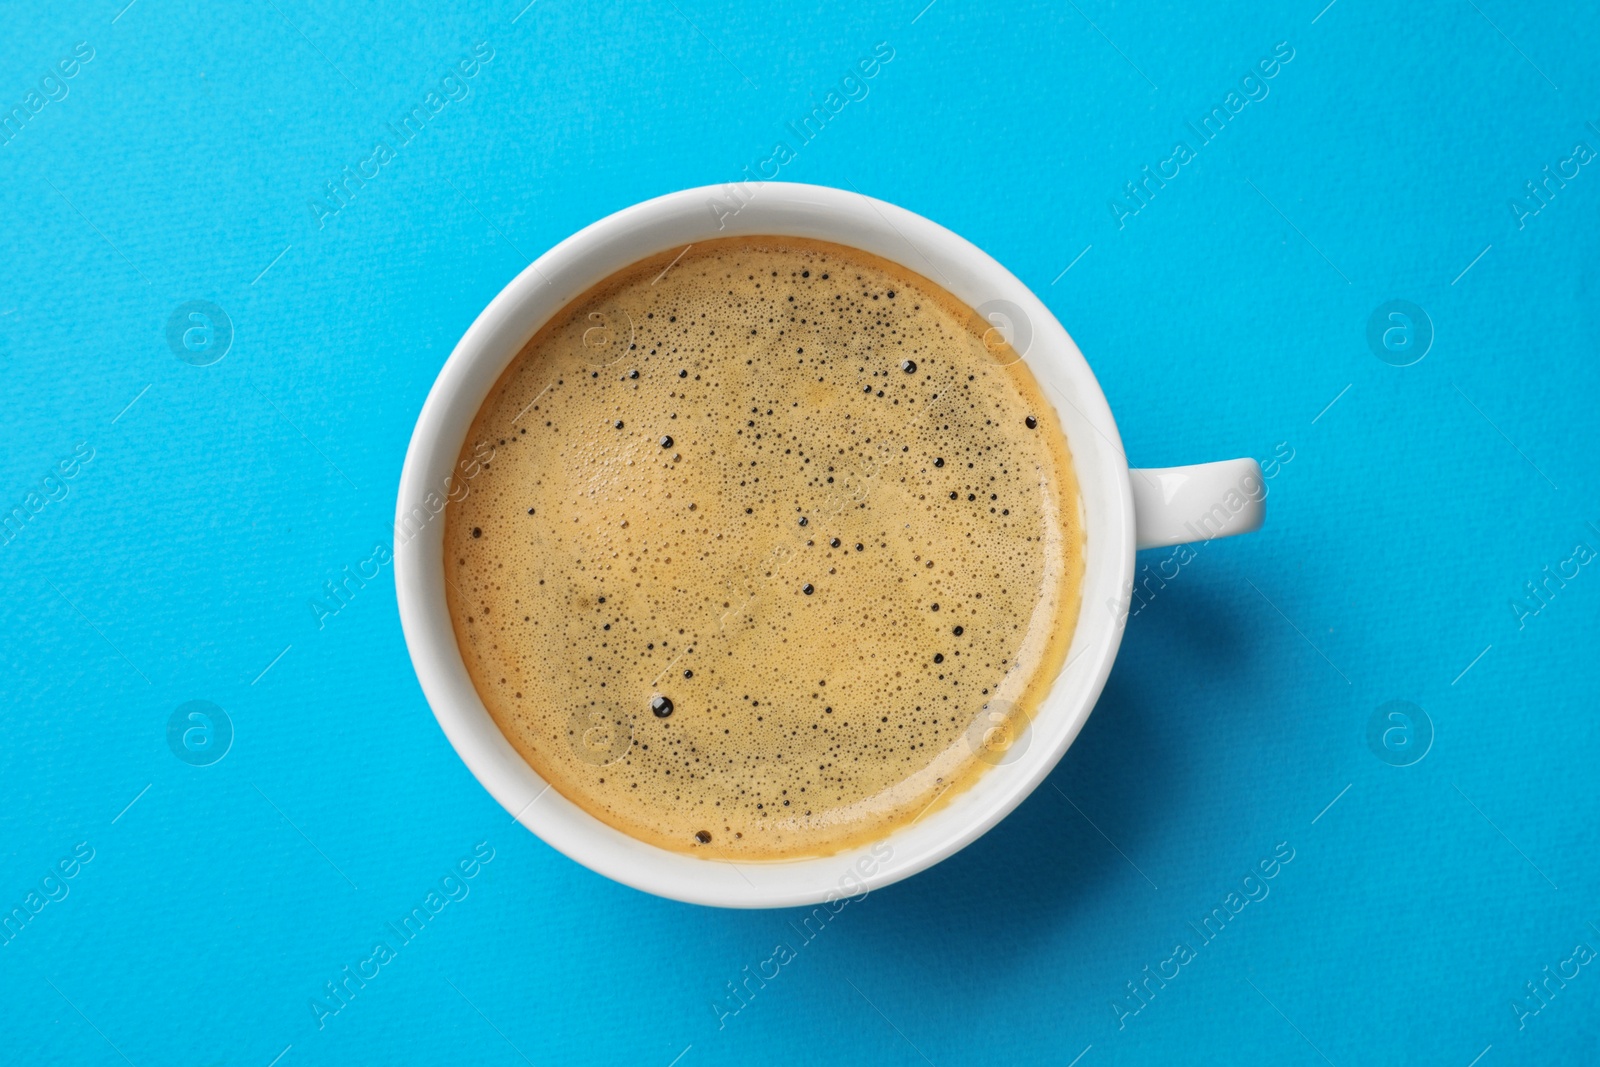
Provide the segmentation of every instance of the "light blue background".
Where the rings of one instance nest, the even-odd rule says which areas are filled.
[[[1335,1063],[1594,1063],[1600,1043],[1600,966],[1588,966],[1520,1024],[1511,1002],[1582,942],[1600,948],[1596,698],[1600,568],[1587,567],[1521,622],[1511,604],[1582,541],[1599,548],[1595,243],[1600,170],[1591,162],[1520,228],[1509,203],[1581,141],[1600,148],[1596,18],[1563,4],[1491,0],[1181,5],[1081,0],[993,9],[964,0],[841,5],[662,0],[613,7],[564,1],[376,5],[309,0],[9,2],[0,16],[0,100],[9,110],[81,40],[96,54],[0,153],[0,360],[5,368],[0,503],[9,512],[81,441],[95,457],[0,553],[5,595],[0,666],[0,901],[9,912],[78,841],[95,857],[0,953],[0,1049],[15,1063],[673,1063]],[[1135,464],[1163,465],[1286,449],[1261,534],[1207,546],[1134,618],[1100,707],[1049,782],[985,839],[939,867],[849,906],[738,1014],[719,1021],[711,1003],[786,940],[796,913],[716,911],[656,900],[588,873],[513,826],[454,756],[420,696],[401,637],[389,568],[319,629],[309,601],[386,539],[405,443],[437,369],[472,318],[530,258],[592,220],[654,194],[738,177],[880,41],[895,55],[781,177],[858,189],[928,215],[993,253],[1050,304],[1097,370]],[[495,859],[321,1031],[307,1003],[483,840]],[[1293,62],[1121,230],[1107,204],[1283,40]],[[495,56],[417,138],[320,229],[309,204],[483,40]],[[1111,1004],[1282,841],[1294,861],[1122,1029]],[[1437,337],[1420,364],[1390,367],[1367,347],[1367,316],[1391,298],[1424,307]],[[189,299],[224,307],[236,336],[220,363],[191,367],[167,347],[167,316]],[[236,734],[221,762],[194,768],[167,747],[167,718],[190,699],[223,707]],[[1366,742],[1373,710],[1397,698],[1423,707],[1437,736],[1421,763],[1391,767]]]

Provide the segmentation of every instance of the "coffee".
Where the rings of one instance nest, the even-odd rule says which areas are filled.
[[[1076,622],[1084,553],[1080,507],[1066,443],[1049,402],[1001,333],[929,280],[858,249],[776,236],[714,240],[636,263],[576,298],[535,335],[488,394],[462,449],[476,475],[447,513],[444,544],[449,610],[465,664],[490,715],[532,767],[573,803],[635,839],[720,859],[782,859],[825,854],[880,838],[966,787],[1003,756],[1060,670]]]

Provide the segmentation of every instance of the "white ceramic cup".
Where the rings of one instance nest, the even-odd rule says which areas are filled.
[[[554,848],[596,872],[641,890],[686,902],[727,907],[772,907],[833,903],[906,878],[955,853],[994,826],[1044,780],[1082,728],[1108,676],[1127,617],[1136,550],[1252,531],[1262,522],[1265,487],[1256,461],[1241,459],[1185,467],[1131,471],[1103,393],[1077,346],[1043,303],[1005,268],[971,243],[921,216],[854,192],[799,184],[771,182],[687,190],[643,202],[596,222],[552,248],[509,283],[471,325],[446,361],[419,415],[400,478],[394,573],[401,621],[418,680],[444,733],[473,774],[510,814]],[[471,492],[457,468],[467,431],[494,383],[536,330],[596,282],[646,257],[713,238],[742,235],[796,236],[844,244],[890,259],[940,285],[984,317],[1024,359],[1054,405],[1069,444],[1080,493],[1087,552],[1079,619],[1066,664],[1032,719],[1015,737],[985,739],[996,763],[964,791],[870,845],[815,859],[733,862],[674,852],[641,842],[598,820],[549,786],[502,735],[475,690],[457,646],[445,598],[442,511],[456,491]]]

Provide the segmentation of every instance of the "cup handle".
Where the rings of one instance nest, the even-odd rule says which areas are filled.
[[[1259,463],[1250,457],[1201,464],[1164,468],[1130,469],[1130,478],[1135,514],[1136,548],[1143,549],[1169,546],[1252,532],[1263,524],[1266,489]]]

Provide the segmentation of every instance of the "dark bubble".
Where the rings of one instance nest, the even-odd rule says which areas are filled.
[[[475,538],[481,538],[482,534],[482,528],[474,527],[472,531],[472,536]]]
[[[629,371],[628,378],[631,379],[636,379],[640,376],[640,372],[636,369]]]
[[[936,459],[934,465],[938,468],[942,468],[945,464],[945,460],[941,457]]]
[[[654,715],[659,718],[665,718],[671,715],[674,709],[673,703],[668,697],[657,695],[650,700],[650,707]]]
[[[900,364],[901,370],[908,374],[913,374],[918,369],[916,364],[913,360],[907,359]]]
[[[684,679],[691,679],[694,673],[692,669],[686,669],[683,674]]]
[[[931,606],[931,610],[937,612],[940,607],[938,603],[932,603]]]
[[[815,592],[813,584],[807,583],[802,588],[802,592],[806,595],[811,595]]]
[[[712,839],[711,834],[705,830],[699,830],[694,835],[696,840],[702,844],[708,844]]]
[[[933,656],[933,663],[938,664],[943,663],[945,658],[942,653],[938,653]]]
[[[803,527],[808,526],[808,517],[803,516],[798,520],[798,524]]]
[[[674,441],[671,436],[663,436],[660,440],[660,446],[665,449],[673,447]]]
[[[624,421],[619,419],[614,422],[614,428],[619,430],[624,428]]]
[[[689,372],[685,369],[680,369],[678,376],[681,378],[686,378]]]
[[[963,635],[964,631],[964,627],[959,625],[954,627],[953,634],[958,637]]]
[[[855,546],[855,550],[859,552],[863,551],[864,547],[863,543],[857,543]]]
[[[1025,425],[1030,429],[1036,429],[1038,424],[1036,417],[1030,415],[1025,418]]]
[[[829,543],[831,547],[836,548],[840,547],[841,542],[839,538],[836,537],[831,539]]]

